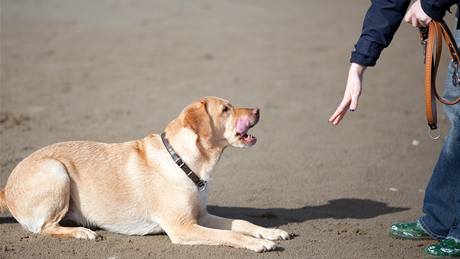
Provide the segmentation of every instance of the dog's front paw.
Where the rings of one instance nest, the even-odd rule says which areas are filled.
[[[100,236],[95,232],[89,229],[81,227],[77,227],[73,232],[73,236],[78,239],[96,240],[100,239]]]
[[[251,240],[250,241],[246,243],[246,248],[253,251],[258,252],[262,252],[271,251],[277,248],[277,246],[275,242],[267,240],[251,238]]]
[[[269,240],[288,240],[290,237],[289,233],[285,231],[280,229],[264,228],[256,234],[256,238],[257,237]]]

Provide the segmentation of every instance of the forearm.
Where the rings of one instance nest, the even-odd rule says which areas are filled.
[[[361,35],[356,45],[351,57],[350,62],[360,64],[366,66],[374,66],[380,55],[381,51],[389,45],[402,20],[409,5],[410,1],[406,0],[373,0],[371,5],[367,12],[363,22],[363,26]]]

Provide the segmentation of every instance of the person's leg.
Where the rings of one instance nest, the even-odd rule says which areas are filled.
[[[450,231],[457,223],[455,199],[455,184],[456,178],[460,177],[460,171],[458,167],[454,167],[457,162],[455,160],[455,150],[460,147],[454,145],[456,130],[453,125],[451,128],[442,148],[439,158],[433,171],[433,174],[427,187],[425,192],[425,196],[423,206],[423,212],[426,214],[418,220],[423,228],[432,236],[439,239],[443,239],[448,235]]]
[[[437,165],[433,174],[438,173],[437,176],[446,178],[443,180],[435,179],[433,184],[430,182],[425,198],[424,207],[425,216],[421,218],[421,223],[426,224],[428,229],[432,231],[438,231],[442,228],[443,233],[450,224],[450,228],[446,235],[445,239],[436,244],[429,246],[425,249],[426,253],[433,256],[439,256],[460,257],[460,104],[450,106],[445,106],[445,111],[451,123],[451,128],[446,139]],[[455,86],[453,83],[445,84],[444,97],[452,100],[460,95],[460,85]],[[454,69],[450,68],[447,80],[451,80],[451,73]],[[460,34],[457,30],[456,35],[457,45],[459,42]],[[445,188],[440,191],[435,188]],[[440,186],[443,181],[446,185]],[[436,201],[441,204],[435,205]],[[440,211],[444,208],[444,212]],[[430,193],[427,192],[430,188]]]
[[[450,160],[451,161],[449,165],[452,169],[452,171],[455,175],[451,178],[453,181],[451,188],[451,193],[454,197],[455,207],[455,220],[456,224],[449,230],[448,236],[456,239],[460,241],[460,103],[450,107],[446,107],[446,110],[449,110],[448,114],[452,123],[452,128],[450,133],[449,146],[448,148]],[[458,96],[460,96],[460,85],[455,89],[453,89],[450,93],[454,93]]]
[[[435,167],[431,178],[426,190],[423,207],[423,211],[425,214],[419,221],[423,228],[432,236],[442,239],[449,235],[454,235],[460,239],[460,231],[457,230],[457,225],[460,219],[460,104],[449,106],[445,104],[444,109],[451,124],[451,127],[445,140],[438,160]],[[454,85],[452,81],[452,76],[454,72],[453,66],[449,65],[448,73],[444,87],[444,97],[448,99],[453,99],[460,96],[460,85]],[[460,42],[460,32],[456,31],[456,39],[458,45]]]
[[[445,111],[451,123],[451,128],[445,140],[440,154],[429,183],[426,189],[423,210],[425,215],[416,222],[402,223],[393,224],[390,228],[390,233],[394,238],[415,239],[424,239],[429,238],[444,239],[447,235],[451,236],[460,237],[460,223],[460,190],[460,157],[460,104],[450,106],[446,106]],[[460,96],[460,86],[453,85],[452,78],[455,69],[449,64],[447,76],[444,86],[444,98],[453,99]],[[460,42],[460,32],[456,31],[456,39],[458,45]]]
[[[444,144],[440,159],[437,163],[443,163],[441,167],[447,180],[451,181],[446,190],[441,192],[445,193],[445,203],[452,202],[452,204],[448,204],[445,208],[450,210],[447,212],[439,212],[438,210],[443,209],[442,206],[424,203],[424,213],[428,213],[420,219],[429,223],[428,228],[437,227],[440,225],[447,227],[450,223],[452,225],[449,230],[445,239],[436,244],[429,246],[425,250],[427,254],[435,256],[441,256],[460,257],[460,104],[457,105],[446,107],[446,113],[452,123],[452,127],[449,132],[448,138]],[[432,194],[428,199],[431,202],[435,201],[434,197],[441,198],[441,196]],[[453,90],[458,91],[457,96],[460,94],[460,85],[458,88]],[[431,210],[425,210],[427,207]],[[425,202],[427,199],[425,196]]]

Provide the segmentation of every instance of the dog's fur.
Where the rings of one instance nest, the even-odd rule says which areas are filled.
[[[63,219],[68,219],[87,227],[98,227],[113,232],[131,235],[140,235],[165,232],[175,244],[190,244],[226,245],[234,247],[245,248],[258,252],[276,249],[276,244],[270,240],[289,239],[288,233],[282,230],[264,228],[242,220],[232,220],[211,215],[206,211],[207,199],[207,190],[200,192],[194,184],[174,162],[165,148],[159,135],[152,134],[142,139],[123,143],[111,144],[83,141],[57,143],[38,150],[20,162],[10,175],[4,190],[0,192],[0,209],[7,208],[22,226],[32,232],[58,237],[67,237],[87,239],[96,239],[97,233],[85,227],[63,227],[58,224]],[[166,136],[175,150],[192,170],[203,180],[209,180],[210,175],[226,146],[245,147],[255,144],[255,138],[245,134],[249,128],[255,125],[259,118],[259,109],[237,108],[232,106],[225,100],[214,97],[207,97],[186,107],[176,119],[169,123],[165,130]]]

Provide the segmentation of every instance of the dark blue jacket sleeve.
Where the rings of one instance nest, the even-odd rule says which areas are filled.
[[[351,56],[350,62],[356,63],[367,66],[374,66],[380,55],[381,51],[389,45],[403,18],[411,0],[372,0],[372,3],[365,16],[361,35]],[[438,20],[444,17],[446,11],[454,4],[459,4],[460,0],[421,0],[421,5],[424,12],[434,20]]]
[[[444,17],[445,13],[452,5],[457,4],[460,2],[457,0],[421,0],[421,6],[424,12],[433,19],[435,20],[439,20]]]
[[[361,35],[351,56],[350,62],[360,64],[366,66],[374,66],[382,50],[389,45],[403,18],[411,0],[372,0],[372,3],[365,16]],[[432,2],[436,2],[435,0],[431,0]]]

